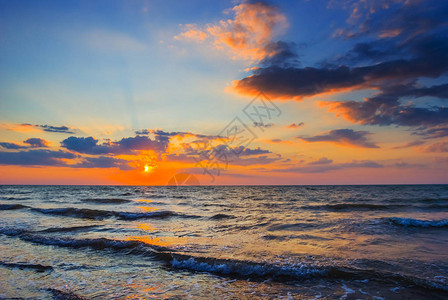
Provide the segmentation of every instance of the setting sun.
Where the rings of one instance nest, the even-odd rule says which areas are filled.
[[[148,173],[154,170],[154,167],[149,165],[145,165],[144,168],[144,172],[147,172]]]

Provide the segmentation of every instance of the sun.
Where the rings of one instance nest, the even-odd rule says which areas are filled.
[[[145,165],[144,168],[144,172],[151,172],[154,168],[154,167],[149,165]]]

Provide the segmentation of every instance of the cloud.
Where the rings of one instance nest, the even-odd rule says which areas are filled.
[[[71,134],[75,133],[72,128],[70,128],[66,126],[59,126],[41,125],[33,125],[33,126],[41,129],[46,132],[63,133]]]
[[[272,123],[267,123],[257,122],[253,122],[253,126],[256,127],[269,128],[274,126],[274,124]]]
[[[378,94],[363,101],[349,100],[321,103],[337,115],[343,117],[353,123],[387,126],[393,125],[418,127],[428,129],[448,124],[448,108],[432,103],[433,98],[448,99],[448,84],[425,86],[420,85],[424,78],[434,79],[448,74],[448,22],[446,16],[448,9],[448,1],[433,1],[430,6],[426,1],[383,0],[379,1],[356,1],[346,0],[330,2],[329,7],[343,6],[352,13],[346,30],[340,30],[336,38],[350,39],[351,48],[345,53],[337,53],[334,57],[326,58],[320,63],[312,66],[299,66],[297,51],[287,43],[282,43],[283,54],[271,60],[262,61],[257,67],[251,69],[250,74],[244,78],[233,82],[232,89],[240,94],[254,96],[261,91],[273,99],[288,100],[298,100],[319,94],[368,89],[379,90]],[[426,101],[413,103],[421,98]],[[445,134],[440,129],[439,134]]]
[[[257,165],[261,164],[262,165],[269,164],[277,161],[282,157],[276,156],[278,157],[271,157],[264,155],[261,156],[245,158],[239,157],[230,160],[229,164],[234,165],[244,166]]]
[[[293,173],[322,173],[330,171],[337,170],[355,168],[382,168],[383,166],[373,161],[367,160],[357,161],[359,160],[353,160],[352,162],[346,163],[333,164],[313,165],[286,168],[284,169],[275,169],[270,171],[276,172]]]
[[[48,143],[46,140],[39,138],[28,138],[28,139],[24,141],[24,143],[30,145],[30,147],[35,148],[40,148],[38,147],[44,148],[48,147]]]
[[[156,152],[165,152],[168,146],[169,141],[161,136],[157,136],[155,140],[151,140],[151,139],[145,136],[138,136],[133,137],[123,138],[119,141],[113,142],[112,146],[117,146],[122,149],[126,152],[136,150],[152,150]]]
[[[287,126],[289,128],[293,128],[293,129],[301,127],[305,125],[304,122],[299,122],[301,123],[293,123]]]
[[[28,150],[30,151],[10,152],[0,152],[0,164],[11,165],[16,165],[55,166],[66,166],[66,163],[61,159],[72,159],[76,157],[74,154],[67,152],[62,151],[40,150]]]
[[[357,131],[350,129],[338,129],[334,130],[331,130],[322,134],[310,137],[300,136],[298,138],[307,142],[330,142],[336,144],[344,145],[348,145],[367,148],[379,148],[378,146],[371,142],[367,138],[371,133],[364,131]]]
[[[28,146],[25,146],[14,143],[6,142],[2,142],[1,141],[0,146],[6,149],[15,150],[28,148]]]
[[[123,138],[121,140],[113,142],[106,142],[98,145],[98,140],[92,137],[75,137],[73,136],[66,139],[61,142],[61,146],[69,150],[81,153],[94,155],[111,154],[130,154],[140,150],[152,150],[159,153],[165,152],[170,141],[162,136],[158,136],[153,140],[146,136],[138,136]]]
[[[75,129],[65,126],[40,125],[35,124],[23,123],[21,124],[2,124],[2,127],[8,130],[16,131],[21,132],[40,131],[58,133],[62,133],[73,134],[75,133]]]
[[[323,157],[315,161],[308,163],[308,165],[319,165],[330,164],[334,161],[325,157]]]
[[[409,142],[403,145],[394,147],[393,149],[403,149],[411,147],[418,146],[424,144],[424,141],[418,140],[410,142]]]
[[[429,49],[428,45],[420,49],[422,53],[413,58],[392,60],[361,67],[352,67],[345,65],[334,67],[330,66],[321,68],[309,67],[302,68],[273,66],[255,69],[252,75],[237,81],[233,81],[233,89],[237,92],[244,95],[256,95],[261,91],[270,97],[280,99],[300,99],[307,96],[312,96],[324,93],[354,89],[360,89],[371,88],[390,80],[404,80],[422,77],[436,78],[448,72],[448,41],[434,37],[435,41],[427,41],[427,44],[434,44],[433,49]]]
[[[247,3],[249,2],[234,6],[230,12],[233,16],[233,18],[220,21],[214,24],[209,24],[201,28],[193,24],[186,25],[184,32],[174,37],[176,39],[183,39],[195,41],[205,41],[209,42],[215,47],[219,49],[229,50],[234,56],[234,58],[261,61],[267,57],[275,55],[278,52],[272,44],[272,38],[282,32],[287,26],[287,21],[285,16],[279,12],[277,7],[261,2]]]
[[[264,154],[274,154],[270,151],[265,149],[257,148],[247,148],[242,146],[234,147],[230,147],[224,144],[218,145],[217,146],[204,149],[200,148],[194,148],[188,144],[184,146],[183,153],[174,153],[166,155],[165,158],[170,161],[191,162],[200,162],[198,161],[210,162],[210,164],[218,164],[222,166],[235,165],[245,166],[259,164],[268,164],[276,161],[280,159],[281,155],[273,155],[269,156]]]
[[[398,85],[382,88],[382,91],[376,95],[361,102],[355,101],[346,101],[320,102],[320,106],[328,106],[330,111],[353,123],[357,123],[365,125],[392,125],[392,124],[404,126],[426,126],[424,127],[438,126],[442,124],[448,124],[448,108],[442,107],[418,107],[412,104],[402,105],[399,100],[402,96],[415,97],[429,96],[442,98],[447,96],[448,90],[448,84],[439,85],[430,87],[415,88],[415,84],[410,84],[406,85]]]
[[[448,142],[444,142],[446,141],[442,142],[438,142],[428,146],[424,148],[423,149],[424,152],[428,152],[433,153],[433,152],[444,153],[448,152]]]
[[[157,138],[159,139],[180,138],[185,138],[192,137],[197,138],[203,140],[211,140],[222,139],[224,138],[220,136],[210,135],[199,134],[186,131],[187,132],[169,132],[161,130],[145,129],[140,129],[142,130],[137,130],[136,129],[135,134],[140,135],[153,135]]]
[[[343,0],[332,0],[328,7],[343,7],[351,12],[349,19],[347,21],[351,27],[344,29],[337,29],[336,36],[351,39],[366,35],[381,39],[389,39],[403,36],[405,37],[417,35],[428,32],[438,27],[446,22],[446,13],[448,6],[445,1],[432,1],[429,6],[427,1],[415,0],[367,0],[361,1],[355,0],[351,1]]]
[[[61,146],[69,150],[74,151],[80,153],[95,155],[102,154],[106,154],[113,153],[113,150],[106,144],[98,145],[98,140],[92,137],[77,137],[71,136],[61,142]]]
[[[184,40],[182,39],[188,40],[200,42],[198,41],[204,41],[209,35],[205,32],[200,29],[194,24],[187,24],[182,27],[184,27],[184,31],[178,35],[173,37],[175,38],[173,39],[180,40]]]
[[[83,158],[83,162],[74,165],[71,167],[78,168],[118,168],[121,170],[129,170],[134,169],[128,165],[129,161],[123,159],[119,159],[111,157],[105,156],[100,156],[98,157],[87,157]]]
[[[23,143],[28,145],[21,145],[14,143],[8,142],[4,142],[0,143],[0,146],[6,149],[13,150],[26,149],[31,147],[32,148],[47,148],[49,143],[45,140],[40,138],[28,138],[27,140],[23,141]]]
[[[425,128],[420,128],[413,133],[413,135],[417,135],[424,136],[425,139],[437,138],[446,137],[448,136],[448,127],[442,127],[438,126],[429,129]]]

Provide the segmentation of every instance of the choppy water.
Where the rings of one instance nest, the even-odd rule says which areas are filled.
[[[0,186],[0,297],[76,299],[168,298],[173,299],[200,298],[223,299],[315,299],[319,298],[376,299],[416,298],[443,299],[448,298],[448,185],[411,185],[407,186],[283,186],[189,187],[47,186]]]

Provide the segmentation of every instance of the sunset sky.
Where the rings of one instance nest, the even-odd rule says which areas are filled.
[[[181,183],[173,180],[193,179],[202,184],[355,184],[448,183],[448,2],[419,0],[239,1],[0,1],[0,184],[106,184],[161,185]],[[184,178],[175,174],[191,174]]]

